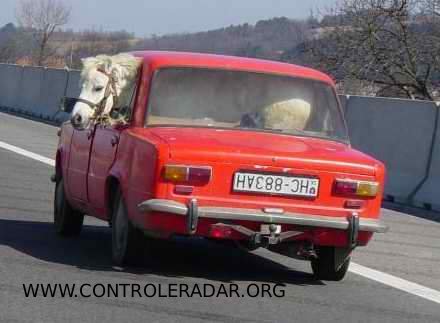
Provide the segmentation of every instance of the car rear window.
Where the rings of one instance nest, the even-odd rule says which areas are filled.
[[[348,141],[347,132],[341,111],[333,88],[328,84],[313,80],[261,73],[197,68],[166,68],[156,72],[152,85],[146,122],[146,126],[180,126],[230,128],[240,130],[277,132],[295,135],[330,138],[342,141]]]

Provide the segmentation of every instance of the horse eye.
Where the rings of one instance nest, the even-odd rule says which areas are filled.
[[[105,88],[102,86],[98,86],[94,88],[94,91],[99,92],[103,90]]]

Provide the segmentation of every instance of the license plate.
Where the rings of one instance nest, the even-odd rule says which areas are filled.
[[[315,197],[318,195],[319,183],[319,179],[308,177],[287,176],[281,175],[273,175],[254,173],[237,172],[234,176],[233,189],[234,191],[245,192],[251,192],[267,194],[275,194],[305,197]]]

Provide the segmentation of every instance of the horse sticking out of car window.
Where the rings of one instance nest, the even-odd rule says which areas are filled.
[[[141,65],[141,60],[129,54],[121,54],[113,56],[101,55],[94,57],[83,59],[83,68],[81,72],[81,92],[73,108],[71,116],[71,122],[74,127],[78,129],[84,129],[90,126],[93,121],[100,120],[110,123],[124,122],[126,115],[120,115],[117,111],[127,105],[131,98],[136,81],[136,76]]]

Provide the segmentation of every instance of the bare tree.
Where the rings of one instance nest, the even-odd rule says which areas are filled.
[[[330,14],[333,25],[327,26],[320,36],[309,42],[306,49],[312,60],[321,67],[334,74],[337,79],[351,78],[368,83],[381,94],[385,93],[412,98],[432,100],[438,96],[438,78],[440,74],[440,19],[435,18],[440,0],[344,0]]]
[[[420,5],[420,10],[425,13],[430,15],[440,17],[440,0],[421,0],[419,1]]]
[[[53,54],[49,49],[49,42],[55,31],[62,26],[68,23],[72,9],[66,5],[62,0],[20,0],[16,11],[17,19],[20,25],[32,33],[37,47],[35,58],[35,63],[40,66],[44,64],[47,58]]]

